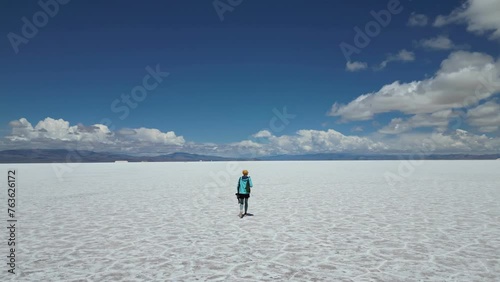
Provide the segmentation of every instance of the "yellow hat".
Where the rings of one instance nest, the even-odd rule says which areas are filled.
[[[246,170],[244,170],[242,171],[243,175],[248,175],[248,171]]]

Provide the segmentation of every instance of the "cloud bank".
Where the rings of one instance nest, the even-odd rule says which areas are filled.
[[[346,70],[350,72],[353,72],[363,70],[368,68],[368,64],[365,62],[352,62],[348,61],[346,64]]]
[[[400,61],[401,62],[410,62],[415,60],[415,56],[414,52],[403,49],[396,54],[389,54],[386,59],[382,62],[380,64],[377,69],[378,70],[385,69],[390,62],[396,62]]]
[[[428,50],[445,50],[462,49],[466,49],[469,47],[465,45],[461,46],[454,44],[453,41],[447,36],[441,35],[436,37],[421,40],[415,44],[417,47],[421,47]]]
[[[427,16],[423,14],[419,14],[413,13],[410,16],[410,17],[407,24],[410,26],[416,27],[418,26],[420,27],[425,26],[427,25],[429,20]]]
[[[489,34],[489,39],[500,39],[500,1],[496,0],[469,0],[461,7],[456,9],[448,15],[439,15],[434,22],[434,26],[439,27],[451,24],[455,24],[466,23],[468,31],[481,35],[484,34]]]
[[[429,142],[436,148],[432,153],[448,152],[471,153],[483,153],[500,152],[500,139],[474,134],[461,130],[424,134],[417,134],[410,132],[410,128],[441,126],[446,128],[449,112],[444,111],[432,114],[420,114],[406,120],[393,120],[391,124],[381,129],[384,134],[375,134],[367,136],[346,135],[333,129],[323,130],[313,130],[307,129],[299,130],[293,134],[277,136],[268,130],[262,130],[252,135],[250,139],[227,144],[199,143],[187,141],[172,131],[164,132],[152,128],[122,129],[112,132],[104,125],[97,124],[88,126],[80,124],[71,126],[67,120],[46,118],[33,127],[29,121],[24,118],[10,122],[11,134],[0,140],[0,149],[56,149],[85,150],[142,155],[154,155],[181,152],[222,156],[235,156],[256,157],[285,154],[342,153],[354,153],[365,154],[414,152],[427,150]],[[499,104],[492,102],[475,107],[466,115],[470,123],[482,128],[487,132],[498,130]]]
[[[450,114],[453,109],[469,108],[500,93],[500,62],[489,55],[475,52],[458,51],[453,53],[441,63],[441,67],[433,77],[423,80],[404,83],[398,81],[385,85],[378,91],[361,95],[347,104],[334,104],[328,114],[332,116],[340,117],[344,121],[369,120],[378,114],[392,112],[399,112],[410,115],[420,115],[414,119],[423,119],[425,114],[434,114],[438,112],[448,110]]]

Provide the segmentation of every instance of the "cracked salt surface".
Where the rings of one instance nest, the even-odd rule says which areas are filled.
[[[226,172],[226,163],[164,163],[80,164],[73,172],[65,174],[62,182],[58,181],[51,164],[18,164],[0,165],[5,173],[9,167],[19,170],[18,183],[17,277],[9,274],[4,262],[0,281],[194,281],[264,281],[279,280],[302,281],[500,281],[500,161],[427,161],[416,167],[413,174],[394,187],[387,184],[383,174],[388,171],[396,172],[400,163],[396,161],[344,162],[239,162],[238,166],[249,170],[254,182],[248,210],[254,215],[238,219],[238,206],[234,195],[238,174],[232,176],[215,189],[210,175]],[[6,205],[6,193],[0,193],[0,204]],[[2,242],[1,257],[7,254],[6,244]],[[6,213],[1,214],[5,225]]]

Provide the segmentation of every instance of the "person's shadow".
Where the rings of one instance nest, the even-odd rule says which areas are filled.
[[[243,216],[254,216],[254,214],[248,213],[247,213]]]

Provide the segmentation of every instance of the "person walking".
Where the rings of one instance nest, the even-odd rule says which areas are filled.
[[[248,200],[250,196],[251,189],[249,188],[253,187],[252,179],[248,175],[248,171],[243,169],[242,174],[244,175],[240,177],[238,181],[237,189],[237,193],[236,194],[240,208],[239,217],[241,218],[247,214],[248,206]]]

